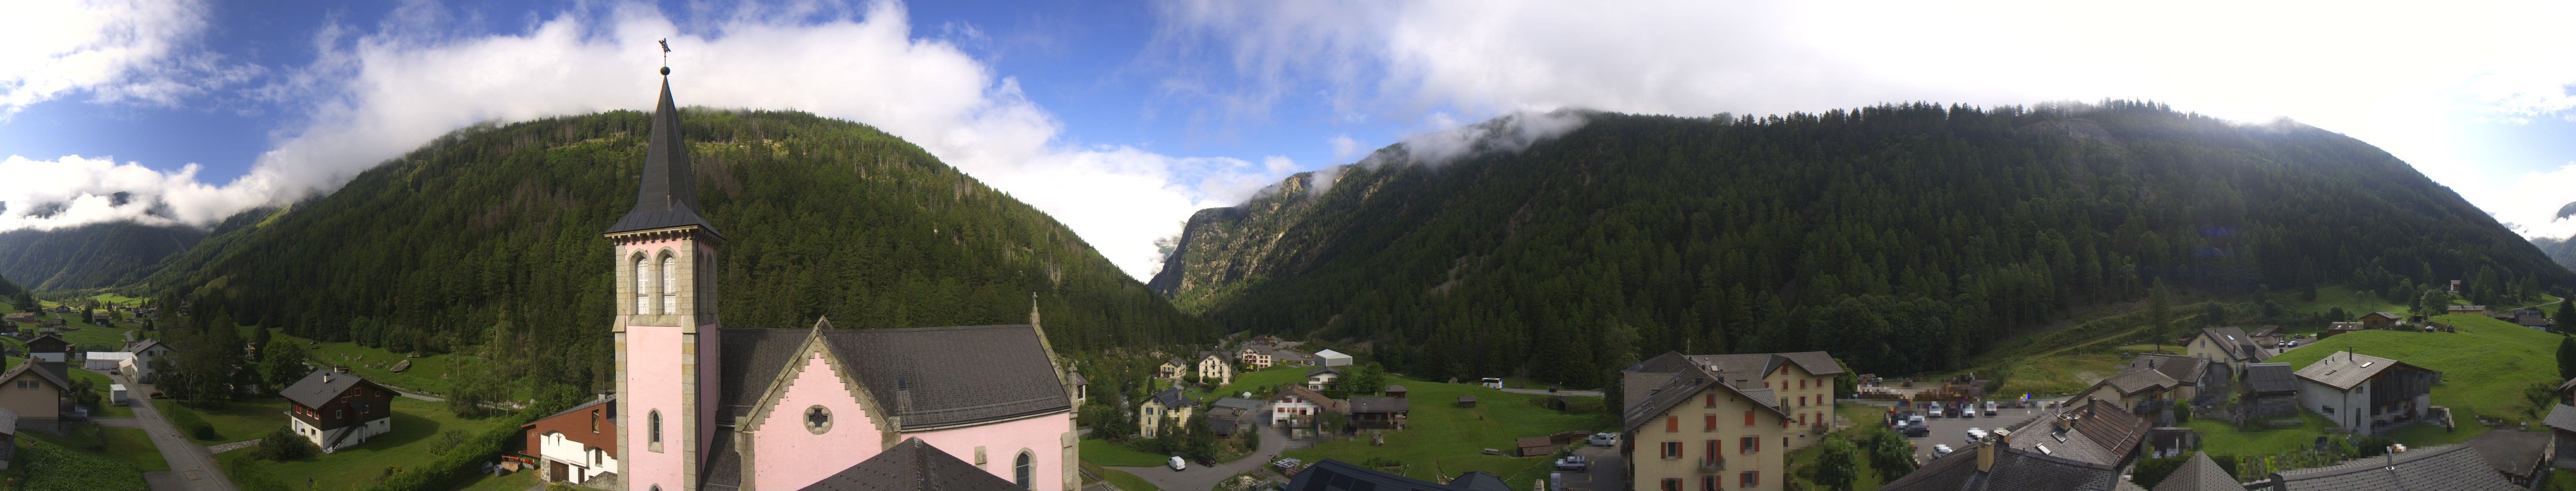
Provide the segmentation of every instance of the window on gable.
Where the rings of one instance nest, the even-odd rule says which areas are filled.
[[[1704,431],[1715,431],[1717,428],[1717,416],[1714,414],[1706,414],[1704,417]]]
[[[1756,412],[1748,409],[1744,414],[1745,426],[1750,427],[1756,425]]]
[[[1668,432],[1678,432],[1678,416],[1668,416],[1666,428]]]
[[[1716,406],[1716,394],[1712,393],[1704,394],[1704,407],[1712,408]]]

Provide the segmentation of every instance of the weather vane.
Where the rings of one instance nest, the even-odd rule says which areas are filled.
[[[668,55],[671,51],[667,38],[663,38],[658,41],[660,45],[663,56],[663,66],[660,73],[667,76],[669,74],[668,61]]]

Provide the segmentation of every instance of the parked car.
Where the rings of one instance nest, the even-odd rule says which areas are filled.
[[[1959,418],[1976,418],[1977,412],[1971,403],[1953,403],[1955,404],[1952,408]]]
[[[1928,437],[1930,431],[1926,421],[1921,415],[1913,415],[1898,428],[1899,433],[1907,437]]]
[[[1971,427],[1964,432],[1965,437],[1965,442],[1972,444],[1983,440],[1988,434],[1984,429]]]
[[[1574,471],[1582,471],[1588,468],[1588,460],[1583,456],[1575,455],[1559,459],[1555,463],[1555,468],[1559,470]]]
[[[1618,443],[1619,434],[1615,433],[1597,433],[1589,437],[1589,443],[1594,446],[1602,446],[1607,447],[1616,446]]]
[[[1932,456],[1936,459],[1953,453],[1954,451],[1951,447],[1945,444],[1937,444],[1933,446]]]
[[[1175,456],[1169,457],[1168,466],[1175,471],[1180,471],[1185,470],[1186,466],[1185,460],[1182,456]]]
[[[1927,416],[1932,419],[1941,419],[1944,415],[1944,411],[1940,404],[1936,403],[1927,410]]]
[[[1995,401],[1988,401],[1984,403],[1984,414],[1987,416],[1997,416],[1999,409],[1999,403]]]

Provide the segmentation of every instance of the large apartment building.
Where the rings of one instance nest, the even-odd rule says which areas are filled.
[[[1629,464],[1629,482],[1635,483],[1634,489],[1667,491],[1784,490],[1784,456],[1791,451],[1786,436],[1795,431],[1790,425],[1792,415],[1779,404],[1779,392],[1763,387],[1751,372],[1713,373],[1696,365],[1686,366],[1623,411],[1622,455]]]
[[[1833,423],[1834,378],[1846,372],[1826,351],[1716,355],[1684,355],[1669,351],[1624,369],[1622,375],[1623,407],[1630,407],[1651,396],[1667,381],[1692,369],[1725,375],[1731,379],[1746,379],[1747,387],[1769,390],[1775,397],[1777,406],[1793,431],[1785,435],[1787,449],[1802,449],[1821,440],[1821,434],[1831,431]]]

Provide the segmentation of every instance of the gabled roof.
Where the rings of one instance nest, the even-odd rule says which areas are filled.
[[[2251,337],[2239,327],[2224,327],[2204,328],[2201,335],[2207,338],[2233,361],[2260,361],[2261,355],[2253,343]]]
[[[69,390],[71,386],[68,376],[62,363],[48,362],[42,362],[29,360],[21,363],[5,372],[0,372],[0,380],[10,380],[18,377],[25,373],[35,373],[36,377],[54,385],[60,389]]]
[[[2163,374],[2180,385],[2194,385],[2203,375],[2208,365],[2207,361],[2192,356],[2151,353],[2139,355],[2131,360],[2128,366],[2124,371],[2136,369],[2152,369]]]
[[[807,491],[1019,491],[1021,487],[914,438],[907,438],[904,442],[801,489]]]
[[[2246,366],[2243,380],[2248,390],[2257,393],[2272,393],[2295,392],[2297,388],[2297,376],[2289,363],[2251,363]]]
[[[2154,491],[2245,491],[2244,487],[2204,452],[2195,452],[2193,456],[2172,472],[2154,487]]]
[[[2520,431],[2505,429],[2496,429],[2468,440],[2460,445],[2473,448],[2491,468],[2506,475],[2528,477],[2538,468],[2547,448],[2552,444],[2553,434],[2546,432]]]
[[[1793,364],[1813,375],[1824,376],[1843,374],[1845,370],[1825,351],[1778,353],[1684,355],[1670,351],[1628,366],[1622,371],[1636,373],[1680,373],[1687,367],[1696,366],[1706,368],[1711,367],[1719,373],[1750,372],[1766,377],[1776,372],[1779,367]]]
[[[903,430],[1015,418],[1071,409],[1071,403],[1051,357],[1032,325],[963,326],[897,329],[833,329],[827,321],[818,321],[816,329],[725,328],[720,332],[723,369],[719,371],[720,404],[728,412],[717,419],[726,422],[745,415],[766,396],[771,383],[794,359],[808,336],[818,334],[834,356],[882,407],[896,412]],[[910,409],[901,409],[903,400],[908,400]]]
[[[1726,383],[1717,375],[1693,366],[1667,381],[1650,396],[1622,410],[1623,431],[1632,431],[1704,391],[1721,387],[1783,418],[1791,417],[1778,406],[1777,399],[1770,388],[1747,388],[1731,383]]]
[[[2446,311],[2480,311],[2487,310],[2486,306],[2482,305],[2454,305],[2446,307]]]
[[[1338,357],[1343,358],[1349,358],[1350,355],[1329,349],[1326,349],[1315,353],[1315,356],[1326,358]]]
[[[604,233],[610,234],[696,225],[711,235],[721,236],[712,225],[699,214],[700,207],[694,184],[694,174],[688,158],[688,150],[666,77],[652,119],[646,160],[635,206]]]
[[[2101,381],[2097,386],[2107,386],[2126,396],[2152,389],[2169,389],[2177,386],[2178,382],[2158,371],[2140,368]]]
[[[54,334],[44,334],[28,340],[26,344],[33,350],[37,343],[51,341],[44,344],[54,344],[65,347],[65,351],[60,351],[68,354],[68,347],[72,344]]]
[[[308,408],[321,408],[332,399],[361,384],[372,384],[357,376],[328,370],[315,370],[294,384],[280,391],[279,395]]]
[[[1197,407],[1195,401],[1186,397],[1179,387],[1171,387],[1155,393],[1149,398],[1149,402],[1154,402],[1168,409],[1189,408]]]
[[[2576,432],[2576,406],[2571,406],[2564,404],[2556,404],[2544,420],[2545,425],[2561,431]]]
[[[2444,490],[2449,491],[2512,491],[2521,489],[2490,468],[2475,450],[2463,444],[2439,447],[2414,449],[2392,455],[2357,459],[2333,466],[2287,471],[2272,474],[2277,491],[2382,491]]]
[[[1330,373],[1338,376],[1346,375],[1339,367],[1333,366],[1319,366],[1308,370],[1304,376],[1311,377],[1321,374]]]
[[[1297,396],[1327,411],[1338,411],[1342,404],[1339,400],[1327,396],[1298,384],[1283,384],[1277,393],[1270,396],[1274,400],[1289,395]]]
[[[596,407],[604,409],[602,419],[614,422],[616,418],[614,398],[598,398],[537,419],[521,425],[523,427],[532,427],[539,421],[582,412]]]
[[[2362,317],[2379,316],[2392,320],[2397,320],[2404,319],[2404,316],[2395,313],[2382,311],[2379,311],[2366,314]]]
[[[2332,354],[2296,371],[2298,377],[2330,386],[2342,390],[2348,390],[2394,367],[2403,366],[2414,369],[2440,373],[2394,360],[2344,351]]]
[[[1260,401],[1236,397],[1221,397],[1210,404],[1211,407],[1220,408],[1231,408],[1249,411],[1258,410],[1263,402]]]
[[[2113,403],[2093,398],[2084,403],[2041,412],[2028,423],[2013,431],[2008,444],[2010,448],[2039,452],[2039,447],[2044,445],[2049,448],[2046,454],[2056,457],[2105,466],[2116,466],[2127,461],[2148,432],[2148,423]],[[2067,432],[2056,431],[2056,425],[2061,418],[2074,418]]]
[[[1409,411],[1409,400],[1403,398],[1369,396],[1367,397],[1352,397],[1346,406],[1349,413],[1378,413],[1405,412]]]
[[[168,346],[160,342],[159,338],[148,338],[135,343],[126,351],[136,353],[144,353],[156,347],[168,349]]]

